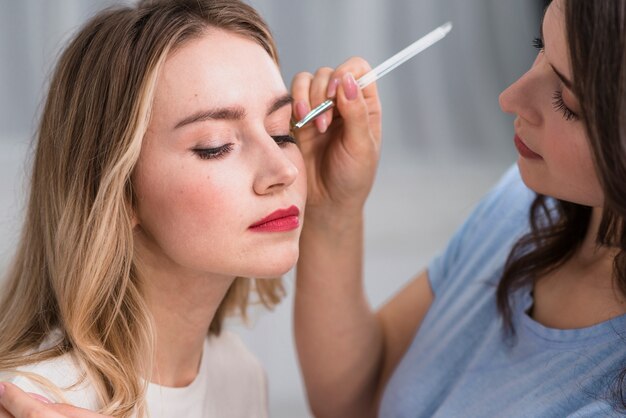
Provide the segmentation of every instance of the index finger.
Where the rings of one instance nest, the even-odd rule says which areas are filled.
[[[351,57],[336,68],[331,78],[341,79],[347,73],[351,73],[357,80],[368,72],[372,70],[372,68],[366,60],[360,57]],[[361,90],[365,98],[377,95],[377,83],[371,83]]]

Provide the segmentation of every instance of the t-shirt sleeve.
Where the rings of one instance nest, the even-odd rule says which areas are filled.
[[[40,395],[55,403],[65,403],[95,411],[99,410],[99,403],[97,395],[94,389],[85,378],[72,358],[67,354],[45,361],[20,367],[17,372],[5,373],[0,373],[0,380],[9,382],[14,384],[24,391]]]
[[[4,376],[0,375],[0,380],[11,383],[27,393],[33,393],[41,396],[45,398],[54,403],[61,402],[64,400],[57,396],[51,391],[36,383],[32,380],[25,376],[21,375],[14,375]]]
[[[520,177],[516,164],[506,172],[495,186],[477,205],[465,221],[452,237],[444,251],[434,258],[428,266],[428,277],[435,296],[436,296],[453,271],[457,271],[460,263],[476,262],[478,257],[484,257],[489,255],[480,252],[478,248],[485,248],[484,244],[485,240],[499,240],[498,234],[506,238],[511,225],[518,225],[522,223],[527,223],[529,205],[535,194],[524,185]]]

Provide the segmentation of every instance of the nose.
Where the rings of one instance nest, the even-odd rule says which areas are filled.
[[[276,193],[285,189],[291,185],[296,179],[299,174],[298,168],[290,158],[286,150],[278,145],[271,136],[265,134],[255,152],[256,156],[255,161],[257,168],[254,179],[253,186],[254,192],[259,195],[264,195]],[[288,144],[284,147],[296,147],[292,144]]]
[[[502,92],[499,97],[499,103],[502,110],[507,113],[516,114],[528,123],[532,125],[540,125],[542,122],[542,116],[539,106],[538,94],[541,94],[540,84],[536,78],[535,72],[537,69],[537,60],[532,68],[521,77]]]

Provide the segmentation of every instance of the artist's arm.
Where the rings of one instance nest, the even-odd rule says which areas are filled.
[[[381,109],[375,86],[371,85],[361,93],[344,74],[350,72],[357,78],[369,70],[368,64],[359,59],[352,59],[334,70],[321,68],[315,75],[302,73],[295,76],[292,88],[296,118],[300,119],[310,108],[326,99],[328,85],[336,78],[341,80],[337,93],[337,105],[333,112],[333,120],[304,126],[297,134],[307,167],[309,194],[301,240],[300,258],[298,262],[294,329],[297,349],[311,407],[316,417],[361,417],[374,416],[385,384],[410,342],[432,300],[426,272],[421,274],[378,312],[371,310],[364,292],[362,272],[363,256],[363,206],[373,183],[381,145]]]
[[[32,417],[49,418],[107,418],[106,416],[84,409],[65,404],[56,404],[50,403],[44,398],[38,395],[28,394],[15,385],[7,382],[0,383],[0,418],[28,418]]]

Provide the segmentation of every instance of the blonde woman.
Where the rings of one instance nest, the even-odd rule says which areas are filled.
[[[290,133],[292,100],[279,73],[276,49],[267,27],[254,10],[237,0],[155,0],[102,11],[84,26],[63,53],[54,74],[39,129],[30,194],[23,233],[0,306],[0,369],[7,384],[0,385],[0,395],[20,394],[15,386],[55,402],[65,402],[107,415],[166,417],[266,417],[266,383],[262,367],[235,336],[222,330],[223,318],[236,311],[244,314],[251,290],[267,308],[277,304],[283,292],[279,277],[294,266],[299,254],[298,243],[306,196],[306,178],[302,156]],[[60,410],[38,402],[34,411],[10,402],[0,414],[57,416]],[[364,109],[364,101],[351,103]]]

